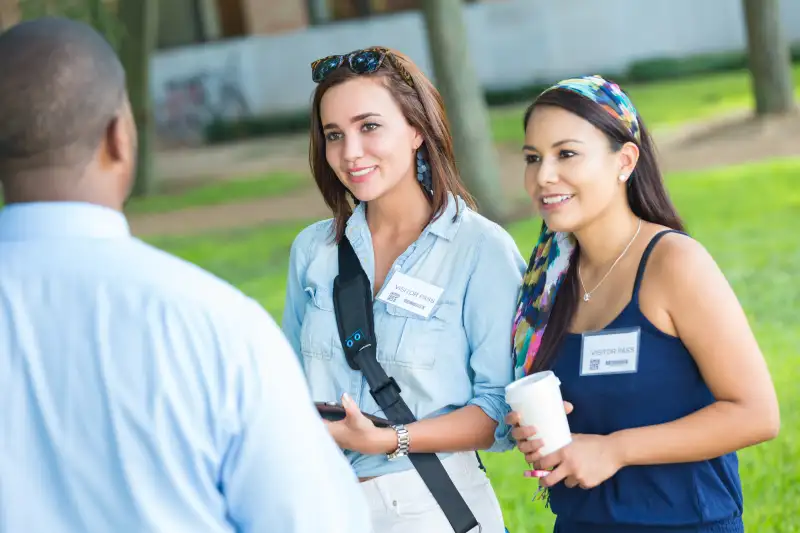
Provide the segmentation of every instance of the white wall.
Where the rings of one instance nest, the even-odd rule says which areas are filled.
[[[694,53],[744,49],[745,31],[740,0],[510,0],[465,5],[470,52],[484,88],[513,88],[534,82],[599,71],[609,72],[624,71],[633,60],[662,56],[680,56]],[[310,78],[310,62],[319,57],[374,45],[391,46],[409,55],[426,74],[433,76],[422,15],[413,12],[310,28],[292,33],[248,38],[166,51],[157,55],[153,63],[152,87],[161,137],[192,138],[212,115],[238,116],[284,114],[307,109],[314,86]],[[785,33],[790,41],[800,41],[800,0],[783,0],[782,7]],[[204,98],[191,91],[186,81],[199,74],[204,77],[193,86],[206,89]],[[176,84],[167,99],[168,83]]]

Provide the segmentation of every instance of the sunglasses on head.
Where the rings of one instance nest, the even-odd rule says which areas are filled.
[[[381,66],[386,58],[388,59],[393,68],[398,72],[407,84],[413,87],[413,81],[410,75],[399,63],[394,55],[387,48],[371,48],[358,50],[342,55],[334,55],[319,59],[311,63],[312,79],[315,83],[321,83],[329,74],[345,64],[356,74],[364,74],[376,72]]]

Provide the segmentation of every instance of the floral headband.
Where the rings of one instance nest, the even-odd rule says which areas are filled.
[[[568,90],[583,95],[601,106],[615,118],[625,125],[637,142],[641,142],[638,114],[631,100],[616,83],[607,80],[598,75],[593,75],[576,78],[566,79],[547,89],[543,94],[552,90],[559,89]]]

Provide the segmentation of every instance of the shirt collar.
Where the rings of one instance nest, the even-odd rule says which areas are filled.
[[[54,239],[65,238],[117,238],[130,236],[130,229],[124,214],[110,208],[84,202],[31,202],[10,204],[0,210],[0,240]]]
[[[428,226],[428,231],[451,242],[459,228],[464,215],[468,208],[466,203],[461,197],[457,197],[448,191],[447,201],[446,205],[440,216]]]
[[[448,191],[447,202],[439,217],[429,224],[422,233],[422,235],[428,232],[450,241],[456,234],[463,218],[464,213],[468,208],[467,203],[461,198],[455,196]],[[359,235],[362,229],[366,229],[365,203],[362,202],[355,206],[353,212],[347,221],[346,234],[351,241]]]

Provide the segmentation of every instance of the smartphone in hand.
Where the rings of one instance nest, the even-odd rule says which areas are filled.
[[[334,402],[315,402],[315,405],[321,417],[330,421],[338,421],[344,419],[346,415],[346,411],[342,405]],[[366,413],[362,411],[362,414],[374,424],[378,427],[389,427],[393,424],[389,420]]]

